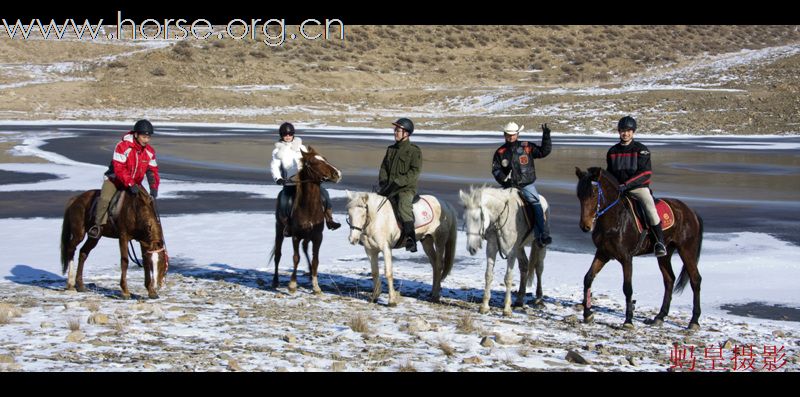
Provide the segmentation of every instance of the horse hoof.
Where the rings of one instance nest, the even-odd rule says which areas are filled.
[[[432,303],[441,303],[440,297],[432,297],[430,301]]]
[[[78,292],[86,292],[87,290],[85,286],[79,286],[74,289]]]
[[[121,296],[122,299],[125,300],[130,300],[131,298],[131,294],[129,293],[122,293]]]
[[[503,311],[503,316],[506,317],[511,317],[513,313],[514,312],[510,309],[506,310],[505,308]]]
[[[622,325],[623,330],[624,329],[627,330],[631,330],[635,329],[634,325],[631,323],[627,323],[627,322]]]
[[[516,301],[511,307],[518,308],[524,307],[524,303],[521,301]]]
[[[698,323],[690,323],[688,327],[688,329],[692,331],[696,331],[700,329],[700,327]]]
[[[594,315],[593,313],[587,316],[584,316],[584,323],[592,323],[594,320]]]
[[[148,296],[149,299],[159,299],[159,295],[156,293],[149,293]]]
[[[663,320],[658,318],[655,318],[651,320],[649,319],[644,321],[644,322],[646,325],[655,326],[660,326],[663,324]]]
[[[388,302],[387,306],[390,307],[396,307],[398,303],[395,301],[391,301],[389,302]]]
[[[538,300],[534,302],[533,306],[537,309],[543,309],[546,307],[543,301],[544,300]]]
[[[313,293],[316,295],[320,295],[322,294],[322,290],[319,288],[315,288],[314,290],[313,288]]]
[[[273,281],[272,283],[272,287],[273,289],[277,289],[279,285],[279,282],[277,281]]]
[[[486,307],[482,306],[481,308],[480,306],[479,313],[482,314],[487,314],[489,311],[490,310],[489,307]]]

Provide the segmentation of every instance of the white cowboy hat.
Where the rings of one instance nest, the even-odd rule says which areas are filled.
[[[522,131],[524,127],[524,125],[519,125],[519,126],[514,122],[510,122],[503,127],[503,132],[507,134],[514,135],[515,135]]]

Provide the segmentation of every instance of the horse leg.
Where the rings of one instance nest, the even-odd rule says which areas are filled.
[[[678,248],[679,255],[684,263],[684,269],[688,274],[690,283],[693,293],[693,306],[692,317],[687,328],[693,330],[697,330],[700,328],[699,321],[699,317],[701,313],[700,300],[700,294],[702,277],[699,272],[698,265],[698,251],[700,248],[700,244],[695,244],[696,246],[693,250],[687,249],[682,246]]]
[[[300,239],[296,237],[292,237],[293,253],[293,270],[288,288],[290,293],[295,293],[297,289],[297,270],[300,259],[299,251]]]
[[[622,260],[623,280],[623,290],[626,302],[625,320],[623,324],[623,328],[628,329],[632,329],[634,328],[632,320],[633,319],[634,307],[632,300],[632,295],[633,291],[632,284],[632,258],[625,258]]]
[[[516,307],[523,307],[526,293],[527,281],[528,274],[531,270],[530,268],[528,259],[523,248],[520,247],[517,252],[517,256],[516,257],[519,264],[520,272],[520,284],[518,289],[517,298],[513,306]]]
[[[438,303],[440,300],[440,290],[442,267],[441,259],[437,252],[441,252],[444,247],[434,247],[433,237],[428,237],[422,240],[422,246],[433,268],[433,278],[432,289],[430,298],[431,302]]]
[[[544,262],[544,258],[546,254],[547,247],[540,247],[536,244],[533,244],[531,258],[529,268],[529,272],[531,272],[531,266],[535,267],[537,281],[536,296],[534,303],[537,307],[543,307],[542,273],[543,273]]]
[[[397,306],[399,299],[393,285],[393,276],[392,263],[391,248],[388,243],[384,245],[384,254],[385,276],[387,280],[388,290],[389,295],[388,306],[392,307]]]
[[[119,241],[119,246],[121,258],[120,262],[121,270],[121,277],[120,281],[121,295],[123,299],[130,299],[131,296],[127,286],[126,275],[128,267],[128,258],[127,245],[128,241],[126,237],[120,236]]]
[[[658,259],[659,268],[662,274],[663,282],[665,290],[661,308],[658,314],[651,320],[645,320],[645,324],[657,326],[661,325],[668,314],[671,302],[673,285],[674,285],[675,277],[671,264],[671,258],[674,252],[674,246],[668,246],[667,255],[656,259]]]
[[[157,264],[153,259],[157,259],[157,254],[148,255],[147,252],[150,248],[140,243],[140,247],[143,258],[142,259],[144,263],[145,273],[145,286],[148,292],[148,299],[158,299],[159,297],[156,290],[156,277],[154,271]]]
[[[489,303],[491,296],[491,286],[493,278],[495,261],[498,250],[497,243],[491,239],[487,240],[486,257],[487,263],[485,273],[485,285],[483,299],[478,313],[485,314],[489,312]]]
[[[599,252],[596,252],[595,256],[591,265],[584,278],[584,297],[583,301],[584,313],[583,312],[584,322],[589,323],[593,321],[594,315],[591,310],[591,291],[590,291],[592,283],[596,275],[604,266],[608,262],[608,258],[601,257]]]
[[[319,253],[322,240],[322,232],[320,232],[318,237],[313,240],[312,252],[313,258],[312,257],[311,268],[312,288],[314,294],[321,294],[322,292],[321,288],[319,287],[318,280]]]
[[[373,286],[373,292],[371,298],[371,303],[376,303],[381,293],[382,288],[382,284],[380,280],[379,271],[378,256],[379,250],[371,250],[365,249],[366,252],[370,260],[372,276]]]
[[[279,284],[279,269],[278,271],[279,264],[282,254],[282,243],[284,239],[283,232],[284,225],[278,219],[276,222],[276,229],[274,251],[274,271],[272,283],[272,288],[277,288]]]
[[[78,264],[76,273],[69,273],[70,280],[72,280],[74,284],[73,285],[78,292],[85,292],[86,290],[84,284],[82,275],[85,262],[88,256],[92,249],[96,246],[100,239],[87,239],[86,243],[81,247],[80,251]],[[70,265],[70,272],[74,271],[73,270],[72,265]],[[68,282],[68,289],[70,289],[69,286],[69,279]]]
[[[509,254],[507,258],[507,269],[504,280],[506,292],[505,293],[503,315],[509,318],[512,314],[511,301],[511,292],[513,281],[513,272],[514,266],[516,259],[516,252],[512,250]]]

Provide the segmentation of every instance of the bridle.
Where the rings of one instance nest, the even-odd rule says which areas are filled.
[[[503,209],[497,218],[497,221],[491,222],[490,221],[489,228],[494,227],[497,240],[498,247],[501,247],[500,240],[500,234],[502,233],[502,229],[508,221],[508,217],[509,203],[507,199]],[[466,233],[468,236],[473,235],[477,235],[482,239],[486,239],[485,236],[486,232],[485,223],[485,217],[484,212],[483,205],[480,205],[481,228],[478,233],[471,232],[467,231]],[[504,213],[506,214],[501,225],[499,221],[502,218]],[[505,258],[505,254],[504,256],[501,249],[499,253],[504,260]]]
[[[363,233],[366,228],[369,224],[371,220],[370,221],[368,206],[366,203],[363,207],[359,205],[355,207],[364,208],[365,212],[365,223],[360,227],[355,226],[351,223],[349,215],[346,219],[346,222],[349,226],[351,230],[356,230]],[[388,197],[384,197],[375,212],[378,213],[384,204],[388,201]]]
[[[598,175],[598,181],[591,181],[592,187],[597,189],[598,194],[597,195],[596,212],[593,221],[593,223],[597,221],[598,218],[604,214],[613,207],[619,202],[622,196],[621,191],[619,193],[617,199],[603,209],[601,211],[601,203],[605,203],[606,201],[600,181],[602,174]]]

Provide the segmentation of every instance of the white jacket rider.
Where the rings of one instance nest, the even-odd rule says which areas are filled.
[[[302,143],[302,139],[295,136],[295,130],[292,124],[287,122],[282,124],[279,128],[280,140],[275,143],[275,148],[272,154],[271,171],[273,179],[276,184],[280,184],[284,186],[284,193],[288,190],[290,194],[294,195],[294,190],[297,183],[296,176],[300,171],[302,167],[302,155],[301,151],[309,151]],[[334,230],[338,229],[342,225],[333,220],[331,202],[329,194],[326,189],[320,187],[320,192],[322,196],[326,224],[329,229]],[[277,215],[282,218],[282,222],[286,225],[284,232],[285,237],[291,235],[291,229],[287,214],[282,213]],[[285,195],[279,197],[279,208],[285,208],[284,205],[289,205],[281,200],[286,200]]]

